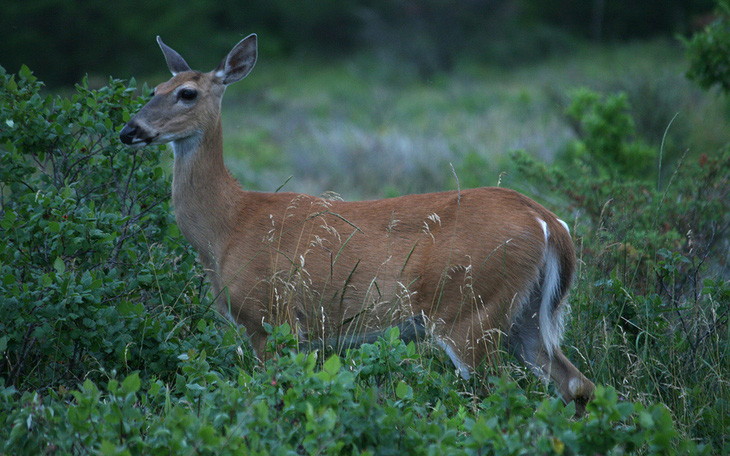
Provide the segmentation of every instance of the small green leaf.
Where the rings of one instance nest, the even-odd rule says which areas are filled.
[[[162,388],[162,384],[158,381],[151,384],[148,392],[150,396],[155,396],[159,393]]]
[[[114,455],[118,454],[116,447],[110,442],[106,440],[103,440],[99,449],[100,453],[101,454],[105,456],[108,455]]]
[[[648,429],[652,429],[654,426],[654,422],[653,418],[650,413],[646,412],[640,412],[638,418],[640,425],[644,428]]]
[[[127,393],[136,393],[140,389],[141,383],[138,372],[134,372],[136,373],[131,374],[124,379],[121,386],[123,391]]]
[[[140,274],[136,277],[140,282],[144,284],[148,284],[152,283],[153,279],[153,278],[152,274]]]
[[[96,229],[93,229],[89,230],[89,235],[93,238],[102,238],[106,235],[102,230]]]
[[[209,425],[205,425],[200,428],[199,433],[200,440],[207,445],[216,445],[220,439],[216,435],[215,429]]]
[[[56,271],[60,274],[64,274],[66,270],[66,266],[62,258],[61,257],[57,257],[54,261],[53,266]]]
[[[411,387],[401,380],[396,387],[396,398],[403,400],[408,399],[412,399],[413,395],[413,391]]]
[[[325,363],[323,367],[324,370],[333,375],[337,374],[341,368],[341,362],[338,356],[334,355],[328,359]]]
[[[479,444],[484,444],[493,437],[495,433],[487,424],[484,418],[480,417],[474,424],[471,430],[471,434],[474,440]]]
[[[317,377],[324,381],[331,381],[337,374],[341,368],[341,361],[337,355],[332,355],[324,364],[322,371],[317,374]]]
[[[205,391],[206,389],[206,387],[196,383],[190,383],[186,384],[186,386],[190,391],[194,391],[198,392]]]
[[[117,307],[118,311],[121,316],[127,316],[131,314],[132,313],[133,305],[130,301],[126,300],[122,300],[122,301],[118,303]]]
[[[5,230],[9,230],[14,224],[17,219],[17,215],[14,211],[10,210],[7,210],[1,222],[0,223],[0,227],[1,227]]]
[[[33,77],[32,72],[29,68],[29,67],[24,64],[22,64],[19,73],[23,79],[30,80],[31,80],[32,83]]]
[[[283,323],[279,328],[281,335],[286,336],[290,334],[291,332],[291,328],[289,324],[287,323]]]
[[[306,355],[303,366],[305,371],[306,372],[310,374],[314,371],[314,367],[316,366],[317,357],[317,353],[315,352],[311,352]]]

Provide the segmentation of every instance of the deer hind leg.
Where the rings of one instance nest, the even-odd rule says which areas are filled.
[[[586,404],[592,399],[595,387],[593,383],[584,376],[567,358],[558,347],[551,355],[542,350],[536,361],[545,376],[554,381],[563,399],[567,403],[574,402],[576,407],[576,414],[581,415],[584,413]]]
[[[583,375],[565,356],[558,345],[562,337],[562,319],[560,307],[553,305],[549,305],[549,301],[556,297],[545,299],[544,276],[540,284],[530,295],[526,301],[520,314],[513,323],[508,338],[508,344],[510,351],[539,377],[547,381],[553,380],[565,403],[575,402],[577,414],[582,414],[588,401],[593,397],[594,384]]]

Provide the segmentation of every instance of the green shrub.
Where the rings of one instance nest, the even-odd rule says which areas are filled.
[[[656,153],[654,149],[635,138],[635,127],[633,119],[629,114],[630,107],[626,95],[621,93],[602,98],[600,94],[586,89],[579,89],[574,92],[572,102],[567,110],[567,114],[578,136],[578,140],[571,142],[566,153],[568,159],[580,161],[584,168],[590,169],[594,175],[601,177],[629,176],[634,177],[645,176],[653,164]]]
[[[146,386],[136,373],[98,385],[89,380],[72,392],[68,404],[30,391],[20,396],[6,389],[1,395],[0,429],[4,429],[5,444],[0,449],[9,453],[140,454],[449,454],[622,454],[639,451],[645,454],[708,454],[709,448],[678,439],[669,411],[662,405],[645,406],[619,401],[615,390],[599,388],[586,420],[572,421],[573,407],[564,407],[558,398],[534,403],[515,384],[503,378],[494,380],[492,393],[473,407],[463,398],[459,407],[445,406],[437,397],[430,401],[415,400],[417,385],[402,379],[378,386],[367,382],[378,363],[389,363],[402,356],[413,358],[413,344],[406,346],[392,332],[387,338],[351,352],[343,358],[334,355],[321,362],[317,353],[297,353],[290,350],[270,358],[260,370],[239,370],[237,375],[227,376],[211,367],[204,352],[193,351],[181,357],[184,366],[173,385],[157,380]],[[276,328],[271,346],[293,340],[288,328]],[[390,364],[390,374],[402,377],[409,369],[409,363]],[[383,359],[364,361],[363,348],[383,352]],[[445,384],[446,390],[455,390],[457,384]]]
[[[687,76],[696,82],[702,87],[707,89],[717,85],[725,93],[730,92],[730,2],[726,0],[716,0],[717,6],[716,18],[700,33],[694,34],[690,39],[684,40],[687,50],[687,54],[690,62]]]
[[[151,371],[164,378],[175,373],[178,355],[203,342],[221,346],[221,331],[201,319],[208,309],[198,305],[206,289],[194,271],[194,257],[174,225],[168,204],[169,178],[160,163],[161,149],[133,150],[121,147],[114,131],[141,105],[134,95],[134,82],[128,87],[115,80],[96,92],[81,84],[71,98],[41,96],[41,85],[25,67],[17,77],[1,72],[0,139],[0,227],[2,235],[0,246],[0,312],[4,317],[0,323],[0,384],[13,385],[23,390],[72,386],[86,378],[102,378],[105,371]]]

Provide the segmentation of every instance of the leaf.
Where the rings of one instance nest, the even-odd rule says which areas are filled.
[[[553,450],[559,455],[563,454],[565,450],[565,445],[563,441],[556,437],[552,437],[551,442]]]
[[[314,368],[316,364],[317,356],[317,352],[310,352],[310,353],[306,355],[303,366],[306,373],[311,374],[314,370]]]
[[[56,271],[60,274],[64,274],[66,270],[66,266],[62,258],[61,257],[57,257],[54,261],[53,266]]]
[[[201,320],[203,319],[199,320],[196,326],[199,332],[205,332],[207,326],[205,320]]]
[[[396,397],[399,399],[404,400],[413,398],[413,390],[409,385],[402,381],[400,381],[396,388]]]
[[[186,386],[190,391],[194,391],[198,392],[205,391],[206,387],[201,385],[197,383],[187,383]]]
[[[291,328],[289,324],[287,323],[283,323],[279,328],[281,335],[286,336],[290,334],[291,332]]]
[[[205,425],[200,428],[199,433],[200,440],[207,445],[215,445],[219,442],[219,438],[217,436],[214,428],[209,425]]]
[[[118,454],[116,447],[110,442],[106,440],[103,440],[101,444],[99,449],[100,453],[101,454],[105,456],[108,455],[114,455]]]
[[[32,72],[29,68],[29,67],[24,64],[22,64],[19,73],[22,78],[26,80],[28,80],[32,82],[34,79]]]
[[[118,303],[117,307],[118,311],[121,316],[127,316],[131,314],[132,312],[133,307],[133,303],[127,300],[122,300],[122,301]]]
[[[136,393],[140,389],[141,383],[139,376],[137,372],[131,374],[124,379],[122,383],[122,391],[129,393]]]
[[[0,228],[1,226],[4,230],[8,230],[13,227],[14,224],[17,219],[17,215],[14,211],[10,210],[7,210],[5,214],[0,223]]]
[[[148,284],[152,283],[153,279],[153,275],[151,274],[140,274],[136,277],[140,282],[144,284]]]
[[[88,270],[83,273],[83,274],[80,281],[81,285],[86,288],[89,288],[92,282],[92,278],[91,274]]]
[[[100,288],[103,284],[103,279],[97,279],[92,281],[89,287],[90,290],[95,290]]]
[[[653,418],[650,413],[646,412],[647,411],[643,411],[639,413],[638,420],[641,426],[646,429],[652,429],[654,426],[654,422]]]
[[[341,368],[341,362],[338,356],[334,355],[328,359],[325,363],[323,367],[324,370],[333,375],[337,374]]]
[[[480,417],[474,424],[471,430],[472,437],[477,443],[481,445],[492,439],[495,433],[489,426],[484,418]]]
[[[107,235],[102,230],[96,229],[91,229],[90,231],[89,229],[89,234],[92,238],[96,238],[97,239],[105,237]]]
[[[162,384],[158,381],[151,383],[150,387],[148,392],[149,396],[155,396],[159,393],[162,388]]]
[[[337,374],[341,368],[341,361],[337,355],[334,355],[325,362],[322,371],[316,376],[324,381],[331,381]]]

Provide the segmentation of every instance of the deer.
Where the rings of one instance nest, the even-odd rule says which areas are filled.
[[[404,339],[428,338],[447,355],[461,377],[468,380],[482,363],[495,363],[501,353],[508,352],[546,383],[553,381],[564,403],[575,402],[578,413],[582,413],[594,390],[594,384],[571,363],[561,350],[566,300],[576,268],[576,256],[568,225],[533,199],[504,187],[461,189],[365,201],[353,201],[289,192],[246,191],[224,166],[221,104],[227,86],[247,77],[258,59],[257,35],[252,34],[237,43],[213,72],[193,71],[182,56],[156,37],[173,77],[155,88],[152,97],[120,131],[121,143],[136,148],[171,143],[173,152],[172,200],[178,228],[197,253],[209,281],[217,310],[237,325],[244,326],[255,354],[264,357],[267,336],[265,325],[287,322],[305,349],[354,345],[373,340],[387,328],[398,326]]]

